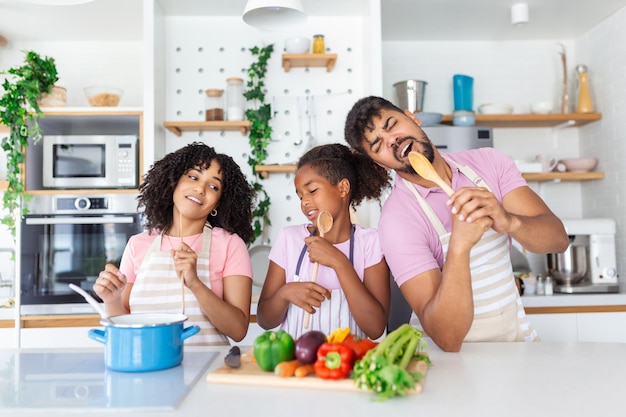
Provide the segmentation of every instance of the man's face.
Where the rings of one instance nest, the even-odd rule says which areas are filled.
[[[434,157],[433,145],[419,126],[417,118],[412,114],[401,113],[397,111],[382,109],[379,117],[374,117],[371,124],[364,132],[365,139],[363,145],[367,155],[384,168],[415,175],[415,173],[408,159],[409,152],[414,151],[422,153],[432,164]]]

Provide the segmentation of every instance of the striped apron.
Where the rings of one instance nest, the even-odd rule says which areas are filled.
[[[131,313],[161,312],[181,314],[182,309],[181,288],[181,279],[176,273],[173,259],[169,250],[165,251],[161,250],[162,234],[159,234],[148,249],[140,267],[132,289],[129,302]],[[185,287],[183,291],[185,303],[185,314],[188,318],[188,325],[198,325],[201,331],[184,342],[188,346],[199,345],[229,345],[228,339],[216,329],[211,324],[203,313],[197,300],[191,291]],[[197,273],[202,282],[209,288],[211,288],[209,269],[209,257],[211,241],[211,227],[205,227],[203,231],[202,250],[198,253],[197,266]]]
[[[296,339],[300,337],[303,333],[312,330],[320,331],[328,335],[335,329],[349,327],[352,333],[361,337],[367,337],[358,326],[350,311],[348,303],[343,291],[340,287],[339,289],[332,289],[330,299],[324,300],[315,313],[310,315],[309,327],[304,329],[305,310],[294,304],[290,304],[288,310],[287,315],[280,328],[286,331]],[[310,281],[314,264],[309,262],[310,268],[301,268],[306,254],[306,245],[304,245],[299,257],[296,268],[295,275],[291,281]],[[350,241],[350,251],[349,258],[352,265],[353,263],[354,239],[355,229],[353,225],[351,232]],[[330,269],[327,267],[319,264],[319,272],[323,268]],[[363,276],[363,272],[356,271],[360,278]]]
[[[463,342],[533,341],[539,341],[537,334],[528,321],[516,286],[511,264],[509,248],[510,242],[507,234],[501,234],[489,228],[483,235],[480,241],[475,244],[470,253],[470,271],[474,305],[474,318],[470,329]],[[412,192],[439,236],[445,260],[449,244],[451,233],[446,230],[432,208],[409,181],[403,179],[404,183]],[[469,167],[457,165],[454,161],[447,161],[455,166],[477,186],[489,189],[488,184]],[[411,325],[422,327],[413,311],[411,319]]]

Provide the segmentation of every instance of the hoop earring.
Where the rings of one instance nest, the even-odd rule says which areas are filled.
[[[213,209],[210,213],[210,215],[214,217],[217,216],[218,212],[217,213],[217,209]]]

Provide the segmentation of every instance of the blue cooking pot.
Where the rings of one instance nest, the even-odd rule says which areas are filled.
[[[105,366],[111,370],[127,372],[142,372],[166,369],[179,365],[183,359],[183,341],[199,332],[200,328],[196,324],[183,329],[183,322],[187,320],[186,315],[167,313],[136,313],[110,317],[101,321],[105,330],[91,329],[88,333],[89,338],[105,344]]]

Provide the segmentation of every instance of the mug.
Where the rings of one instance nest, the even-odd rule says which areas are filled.
[[[556,167],[558,163],[557,159],[550,155],[545,154],[541,154],[536,156],[535,161],[541,163],[541,168],[542,172],[549,172],[553,171]]]

